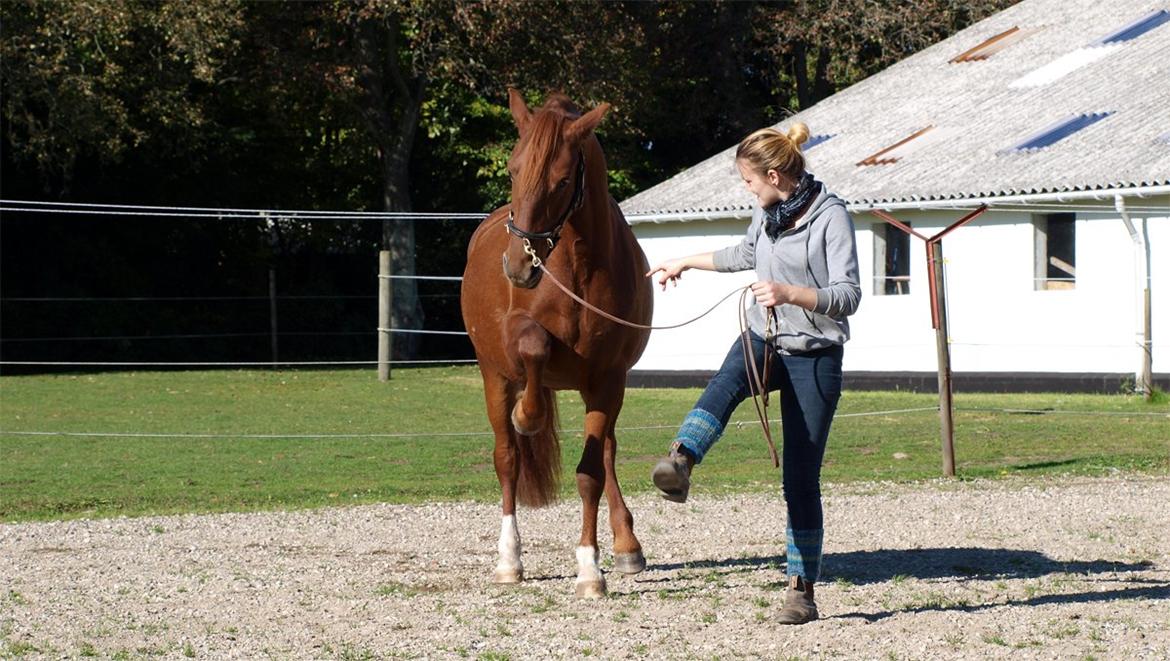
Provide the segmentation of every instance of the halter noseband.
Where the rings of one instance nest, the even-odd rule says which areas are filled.
[[[532,258],[533,266],[539,268],[541,263],[532,246],[532,241],[543,239],[548,242],[550,251],[555,248],[563,227],[569,216],[583,205],[585,164],[582,151],[578,151],[578,155],[574,190],[569,204],[549,231],[541,232],[530,232],[517,228],[514,224],[514,215],[511,207],[505,228],[508,233],[522,239],[524,246],[524,251]]]

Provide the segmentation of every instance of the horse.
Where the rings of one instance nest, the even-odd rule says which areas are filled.
[[[495,439],[493,462],[501,490],[502,519],[493,581],[500,584],[524,581],[516,503],[537,508],[556,500],[561,465],[555,390],[578,390],[586,408],[583,451],[576,469],[577,488],[582,502],[582,530],[576,553],[578,569],[574,591],[579,598],[598,598],[606,595],[606,582],[599,564],[597,521],[601,493],[607,497],[615,570],[629,575],[641,572],[647,565],[615,473],[617,446],[614,427],[623,403],[627,374],[648,343],[649,330],[616,323],[575,302],[544,277],[545,271],[582,299],[615,316],[643,326],[651,322],[652,302],[647,260],[615,200],[609,194],[605,155],[593,131],[611,106],[605,102],[582,114],[564,94],[552,94],[533,112],[516,89],[509,89],[509,106],[519,137],[506,166],[512,178],[510,203],[493,211],[480,223],[470,240],[461,290],[461,311],[482,375],[486,408]]]

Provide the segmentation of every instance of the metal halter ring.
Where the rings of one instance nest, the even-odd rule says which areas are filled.
[[[540,268],[542,264],[542,260],[537,255],[529,239],[525,237],[526,238],[522,238],[523,250],[526,254],[530,256],[534,268]],[[555,247],[554,241],[550,238],[546,239],[549,245],[550,251]]]

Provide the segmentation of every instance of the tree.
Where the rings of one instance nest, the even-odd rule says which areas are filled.
[[[197,129],[208,121],[207,97],[199,90],[216,84],[220,69],[235,55],[235,33],[241,26],[240,6],[236,0],[215,0],[200,3],[172,2],[145,4],[118,0],[100,3],[0,2],[0,20],[4,25],[0,54],[5,138],[16,159],[35,163],[44,192],[57,197],[69,194],[79,158],[92,157],[104,164],[118,163],[131,150],[144,148],[159,155],[192,150],[191,142],[200,139]]]
[[[870,0],[801,0],[797,2],[779,4],[761,3],[756,7],[755,38],[778,64],[777,90],[791,90],[793,109],[805,109],[836,92],[981,19],[1014,4],[1019,0],[978,0],[967,2],[940,0],[877,2]]]

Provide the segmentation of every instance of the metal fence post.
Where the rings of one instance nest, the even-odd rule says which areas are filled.
[[[930,278],[929,283],[932,325],[936,330],[936,344],[938,367],[938,385],[943,474],[947,477],[955,477],[952,371],[950,366],[949,335],[946,314],[945,280],[941,241],[945,235],[969,222],[987,210],[987,205],[982,205],[929,238],[888,214],[878,209],[870,210],[875,216],[905,232],[926,242],[927,263]]]
[[[945,294],[944,266],[941,241],[931,241],[926,244],[930,258],[936,309],[936,343],[938,367],[938,390],[940,402],[940,432],[942,448],[942,465],[943,475],[947,477],[955,477],[952,374],[949,347],[949,332],[947,318],[947,298]]]

